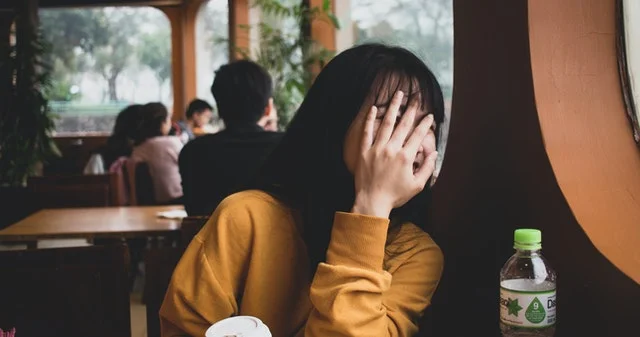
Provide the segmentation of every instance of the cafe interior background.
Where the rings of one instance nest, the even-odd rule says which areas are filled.
[[[124,198],[114,188],[114,177],[82,177],[82,170],[92,152],[105,143],[118,111],[131,103],[162,102],[172,111],[174,120],[183,119],[186,104],[196,96],[214,103],[209,90],[216,68],[229,61],[246,57],[268,62],[282,57],[281,50],[269,49],[270,36],[257,29],[264,22],[292,43],[303,36],[329,55],[368,40],[403,45],[416,53],[435,71],[445,94],[447,116],[440,142],[437,182],[433,187],[429,232],[444,251],[445,272],[422,324],[424,336],[498,336],[498,272],[512,252],[512,230],[525,226],[542,229],[545,254],[558,273],[558,336],[636,336],[640,309],[640,23],[640,3],[633,0],[282,0],[275,3],[317,9],[318,15],[300,26],[295,16],[269,11],[268,1],[230,0],[11,0],[0,2],[0,111],[3,120],[0,126],[0,280],[0,329],[6,321],[35,321],[44,311],[50,314],[43,320],[72,335],[87,327],[101,330],[95,335],[158,336],[157,305],[183,243],[168,247],[161,238],[168,236],[190,238],[203,220],[157,219],[157,214],[179,208],[148,208],[146,213],[127,213],[120,208],[145,205],[138,194]],[[120,271],[130,260],[127,250],[87,248],[105,239],[117,240],[142,235],[157,236],[145,254],[143,275],[131,287]],[[130,228],[103,237],[74,228],[84,223],[121,224],[134,218],[157,225],[146,233]],[[66,233],[45,232],[37,238],[11,233],[12,225],[39,213],[37,222],[68,228]],[[269,70],[288,73],[289,78],[313,78],[323,58],[310,67],[299,67],[307,51],[298,50],[286,55],[292,62]],[[288,88],[278,102],[281,131],[292,117],[304,91]],[[37,91],[47,85],[46,105],[56,120],[38,115]],[[49,84],[41,84],[33,74],[42,71],[41,59],[49,62]],[[87,246],[70,257],[47,248],[69,246]],[[39,51],[37,29],[56,47]],[[36,282],[21,282],[21,277],[36,272],[45,275]],[[64,213],[67,208],[93,209],[103,207],[96,213]],[[15,252],[42,250],[42,254],[20,259]],[[18,136],[25,146],[13,152],[9,144]],[[51,317],[74,318],[72,327]],[[214,117],[211,128],[220,128],[219,119]],[[30,313],[29,301],[39,302]]]

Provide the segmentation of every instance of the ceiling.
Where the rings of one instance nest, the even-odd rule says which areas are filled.
[[[158,6],[175,5],[179,5],[190,0],[39,0],[39,7],[73,7],[96,6],[118,6],[141,5],[149,6],[152,5]],[[12,4],[14,0],[0,0],[0,10],[4,10],[12,8]],[[24,0],[16,0],[20,2]]]

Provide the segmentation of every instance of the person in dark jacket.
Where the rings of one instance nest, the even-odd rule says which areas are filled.
[[[179,159],[180,175],[181,173],[185,209],[189,215],[210,215],[224,198],[248,184],[263,162],[279,142],[282,137],[282,133],[265,130],[265,121],[273,121],[276,113],[272,97],[273,86],[271,77],[265,70],[255,63],[245,60],[240,60],[220,67],[216,74],[211,90],[216,101],[218,112],[225,125],[225,130],[215,134],[205,135],[187,143],[180,154]]]

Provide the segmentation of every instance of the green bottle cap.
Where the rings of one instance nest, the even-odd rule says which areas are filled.
[[[514,233],[514,248],[524,250],[536,250],[541,249],[541,231],[537,229],[517,229]]]

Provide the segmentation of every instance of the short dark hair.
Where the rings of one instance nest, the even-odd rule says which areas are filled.
[[[188,119],[192,118],[194,114],[203,112],[207,110],[209,110],[213,111],[213,107],[210,104],[203,100],[199,99],[193,99],[189,104],[186,111],[186,118]]]
[[[144,142],[145,140],[162,135],[162,126],[169,114],[167,108],[162,103],[156,102],[144,104],[140,109],[140,118],[139,127],[134,139],[136,145]]]
[[[216,101],[219,114],[227,126],[242,124],[254,124],[260,119],[272,95],[273,87],[271,76],[262,67],[255,63],[247,60],[240,60],[221,66],[216,72],[211,91]]]

